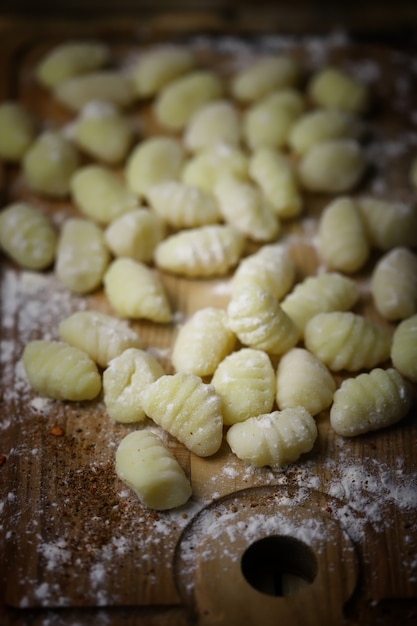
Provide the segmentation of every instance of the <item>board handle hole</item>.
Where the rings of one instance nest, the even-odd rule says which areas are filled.
[[[242,572],[245,579],[254,589],[269,595],[282,597],[296,593],[313,582],[317,574],[317,562],[314,552],[308,545],[296,538],[289,536],[270,536],[259,540],[250,545],[243,554],[241,561]]]

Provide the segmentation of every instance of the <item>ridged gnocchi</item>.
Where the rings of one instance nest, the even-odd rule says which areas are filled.
[[[392,368],[387,369],[375,368],[371,372],[360,374],[356,377],[345,380],[335,393],[333,404],[330,411],[330,422],[332,427],[337,434],[346,437],[358,436],[367,432],[384,428],[396,423],[405,417],[409,411],[412,403],[410,390],[399,372]]]
[[[116,257],[128,257],[140,262],[149,263],[153,258],[154,250],[159,242],[165,237],[166,229],[164,222],[155,212],[141,206],[136,209],[124,214],[110,223],[105,230],[104,235],[106,243],[112,253]]]
[[[180,372],[172,375],[167,374],[159,378],[145,389],[142,395],[142,405],[147,415],[160,426],[186,446],[187,449],[199,456],[204,457],[215,454],[219,449],[222,441],[223,431],[223,423],[221,409],[221,402],[212,385],[203,383],[200,377],[184,372]]]
[[[337,311],[317,314],[306,324],[304,336],[305,346],[333,371],[346,370],[352,372],[364,369],[370,369],[388,360],[390,356],[392,338],[389,330],[361,316],[350,311],[342,312]]]
[[[232,146],[239,146],[242,133],[240,113],[234,103],[229,100],[224,99],[211,102],[205,105],[196,112],[191,118],[184,131],[184,142],[186,147],[192,152],[196,152],[220,144],[224,144]]]
[[[248,348],[242,348],[225,357],[219,364],[214,373],[211,382],[222,401],[222,412],[224,425],[230,425],[244,421],[251,417],[270,412],[273,406],[275,391],[275,373],[269,357],[264,351]]]
[[[226,437],[232,451],[241,459],[257,467],[269,466],[274,467],[282,467],[298,460],[301,455],[311,451],[316,440],[318,432],[314,418],[301,406],[252,417],[243,422],[232,425],[228,431]]]
[[[228,174],[244,180],[248,178],[248,157],[241,148],[221,143],[205,149],[199,152],[187,160],[181,173],[181,178],[183,182],[191,186],[197,187],[209,192],[213,192],[217,183],[224,175]]]
[[[251,102],[261,99],[273,91],[296,85],[300,77],[300,68],[298,63],[292,56],[281,54],[279,55],[267,55],[254,59],[245,67],[236,73],[232,79],[231,86],[232,95],[238,100],[244,102]]]
[[[394,331],[393,336],[391,350],[391,359],[394,366],[401,374],[413,382],[417,384],[417,313],[399,323]]]
[[[397,247],[388,252],[379,260],[374,268],[371,278],[371,292],[376,309],[385,319],[392,321],[399,321],[417,313],[417,255],[407,248],[403,247]]]
[[[402,246],[412,248],[417,247],[417,206],[413,204],[399,201],[383,199],[375,196],[359,196],[357,199],[358,206],[365,224],[367,234],[370,242],[373,247],[386,252],[395,247]]]
[[[141,502],[147,507],[157,510],[167,510],[176,508],[186,503],[191,496],[192,490],[190,483],[181,466],[172,453],[165,445],[157,434],[147,430],[137,430],[126,435],[120,442],[117,448],[115,458],[115,467],[117,476],[135,492]]]
[[[27,111],[20,103],[13,101],[7,101],[0,104],[0,159],[13,162],[20,162],[26,152],[36,137],[36,128],[35,123],[31,116]]]
[[[186,228],[194,228],[209,224],[214,224],[221,221],[221,215],[219,207],[214,195],[200,188],[187,185],[179,181],[164,181],[153,186],[148,193],[148,201],[152,208],[165,223],[177,229]]]
[[[80,401],[91,400],[97,397],[101,390],[102,382],[96,364],[84,351],[60,341],[44,340],[35,340],[28,343],[24,349],[22,358],[24,368],[32,388],[42,396],[59,400]]]
[[[326,108],[317,108],[303,113],[294,124],[291,129],[288,140],[289,147],[298,155],[302,155],[309,151],[312,147],[318,143],[332,139],[349,138],[356,138],[359,132],[359,123],[357,117],[349,112],[338,109]]]

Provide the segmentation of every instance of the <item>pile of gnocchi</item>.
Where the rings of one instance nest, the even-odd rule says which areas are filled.
[[[417,366],[417,207],[355,192],[369,166],[361,141],[362,122],[373,100],[368,86],[337,66],[325,66],[303,81],[303,68],[291,54],[264,54],[252,59],[227,78],[199,61],[191,48],[178,45],[156,45],[140,53],[130,65],[115,69],[108,45],[93,41],[68,41],[50,50],[36,66],[36,80],[47,93],[73,116],[69,126],[39,130],[30,113],[17,100],[0,103],[0,159],[20,166],[27,187],[41,198],[70,200],[78,211],[57,229],[39,203],[16,201],[0,211],[0,248],[20,267],[36,271],[52,271],[65,288],[80,296],[103,290],[114,316],[97,310],[76,311],[59,323],[59,341],[37,339],[26,345],[22,357],[27,378],[37,394],[64,401],[85,401],[102,397],[110,419],[139,426],[120,441],[115,457],[116,474],[135,491],[145,506],[160,510],[178,507],[189,499],[193,490],[179,462],[154,431],[146,427],[148,417],[195,454],[205,458],[218,452],[224,437],[234,455],[255,466],[284,467],[312,449],[318,434],[315,416],[329,409],[331,426],[339,436],[352,437],[396,423],[410,412]],[[175,324],[174,313],[159,273],[199,279],[222,277],[229,279],[230,297],[227,308],[203,307],[180,325],[170,352],[172,373],[167,373],[130,322],[144,319],[156,324]],[[283,235],[283,224],[304,217],[306,193],[330,194],[319,219],[316,244],[325,270],[300,280]],[[379,255],[369,283],[374,306],[387,325],[378,324],[353,311],[361,296],[354,274],[364,268],[375,251]],[[146,101],[158,131],[139,139],[127,113]],[[417,159],[410,169],[410,184],[417,188]],[[339,385],[335,374],[347,375]]]

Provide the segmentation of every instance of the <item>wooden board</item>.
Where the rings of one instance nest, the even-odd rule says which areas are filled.
[[[195,615],[199,623],[240,624],[273,624],[280,618],[285,624],[362,623],[389,624],[393,616],[411,624],[417,619],[417,463],[414,451],[417,429],[415,409],[397,426],[349,441],[334,435],[326,412],[317,417],[319,437],[312,452],[284,470],[253,469],[233,456],[225,442],[217,455],[202,460],[164,433],[164,439],[180,461],[192,483],[194,497],[182,509],[162,514],[147,510],[114,474],[114,453],[119,440],[134,427],[114,423],[107,415],[102,401],[70,404],[41,399],[27,385],[21,363],[22,348],[31,338],[57,337],[57,323],[71,312],[84,307],[113,312],[101,291],[84,298],[68,294],[51,271],[40,275],[21,270],[2,257],[1,274],[1,343],[0,452],[5,458],[0,470],[1,536],[3,590],[1,624],[43,624],[48,618],[60,623],[135,623],[188,624]],[[33,70],[37,62],[52,45],[66,38],[93,34],[107,40],[120,64],[151,42],[165,39],[186,41],[205,62],[226,76],[250,56],[268,50],[289,50],[301,60],[308,74],[331,61],[369,81],[376,103],[366,122],[364,141],[373,166],[358,192],[368,191],[412,203],[416,196],[407,179],[415,148],[416,77],[408,54],[351,44],[347,41],[313,36],[298,38],[270,36],[252,38],[226,32],[204,36],[193,24],[171,27],[163,20],[149,31],[111,24],[59,26],[54,33],[53,24],[6,33],[2,42],[0,96],[21,100],[43,124],[62,126],[72,117],[35,83]],[[207,280],[193,280],[160,273],[176,315],[174,324],[163,326],[141,321],[132,323],[170,374],[170,351],[179,325],[198,309],[208,305],[226,308],[230,297],[229,276]],[[317,221],[330,196],[306,193],[303,218],[286,224],[282,238],[297,266],[299,280],[323,266],[315,244]],[[18,168],[2,166],[2,205],[21,197],[36,201],[49,213],[56,224],[77,211],[69,201],[55,202],[37,197],[28,188]],[[271,581],[265,558],[248,566],[256,580],[266,580],[260,591],[242,574],[242,559],[252,545],[278,535],[285,539],[267,549],[276,560],[290,561],[280,578],[281,592],[264,593]],[[361,287],[361,301],[355,310],[393,329],[376,314],[369,291],[370,264],[356,277]],[[139,107],[129,113],[142,122],[143,136],[160,131],[147,108]],[[62,427],[62,436],[54,435],[56,426]]]

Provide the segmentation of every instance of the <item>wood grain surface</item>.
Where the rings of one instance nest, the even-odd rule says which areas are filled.
[[[164,513],[147,510],[114,474],[114,451],[121,438],[134,427],[111,421],[101,400],[77,404],[41,400],[27,385],[20,360],[25,343],[34,338],[57,337],[57,323],[74,310],[86,307],[113,313],[102,291],[83,298],[67,293],[51,271],[38,276],[22,270],[1,257],[1,310],[0,483],[1,625],[50,626],[83,624],[112,625],[261,624],[312,625],[417,623],[417,506],[416,409],[394,427],[353,439],[342,439],[330,429],[328,411],[317,417],[319,436],[313,450],[294,464],[278,471],[251,468],[233,456],[225,442],[214,457],[198,458],[166,434],[165,439],[191,479],[193,499],[180,510]],[[370,82],[375,104],[365,120],[364,143],[373,165],[356,193],[369,192],[415,204],[417,191],[410,186],[408,172],[412,157],[417,153],[416,127],[417,93],[415,62],[407,52],[354,44],[345,38],[317,36],[291,37],[256,33],[256,37],[229,33],[214,14],[205,33],[199,18],[177,22],[162,15],[151,25],[109,22],[25,24],[5,29],[0,44],[0,99],[19,99],[44,126],[61,126],[71,122],[71,115],[34,81],[34,66],[50,47],[66,39],[94,34],[109,43],[116,62],[122,64],[145,46],[161,40],[180,41],[193,47],[203,63],[216,68],[226,79],[235,63],[272,48],[289,50],[300,59],[307,74],[331,61]],[[142,321],[131,322],[168,373],[172,372],[170,350],[181,322],[203,306],[226,307],[230,297],[229,276],[205,280],[187,279],[160,272],[176,317],[172,324],[160,325]],[[316,273],[323,265],[315,241],[318,220],[330,196],[306,193],[303,217],[285,224],[282,238],[296,264],[299,279]],[[2,206],[22,197],[40,204],[57,225],[78,210],[68,201],[51,201],[30,191],[18,167],[3,165],[0,174]],[[369,289],[369,278],[378,255],[356,276],[362,294],[356,311],[393,330],[375,311]],[[250,547],[263,542],[274,561],[285,560],[273,591],[266,557],[251,559],[246,574],[242,562]],[[137,106],[128,112],[141,125],[141,138],[160,131],[147,106]],[[256,586],[246,578],[252,570]],[[284,538],[280,544],[269,541],[274,537]]]

